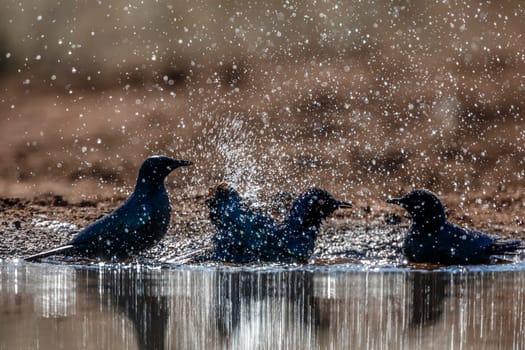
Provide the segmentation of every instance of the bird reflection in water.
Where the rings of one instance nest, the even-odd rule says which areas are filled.
[[[166,293],[166,288],[163,288],[163,281],[158,275],[149,273],[143,269],[129,268],[121,269],[117,272],[112,270],[100,270],[100,304],[110,306],[117,309],[119,313],[125,315],[134,325],[140,349],[164,349],[170,311],[170,301]]]
[[[217,271],[216,283],[215,308],[218,321],[217,325],[223,340],[223,347],[230,348],[258,348],[265,344],[275,344],[276,339],[290,347],[314,346],[319,323],[319,303],[315,297],[314,278],[314,273],[310,271],[269,271],[265,272],[241,271],[226,271]]]
[[[444,303],[446,296],[446,286],[450,276],[448,276],[444,273],[436,273],[416,272],[408,276],[408,281],[412,286],[412,298],[410,306],[411,312],[410,324],[412,328],[416,328],[428,326],[434,323],[442,316],[444,308]]]

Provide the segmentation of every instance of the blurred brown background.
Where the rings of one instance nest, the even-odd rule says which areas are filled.
[[[525,206],[522,198],[525,173],[525,123],[523,119],[525,84],[525,7],[522,1],[462,2],[378,1],[373,4],[359,1],[156,1],[72,2],[9,0],[0,4],[0,139],[0,195],[29,197],[50,192],[72,198],[102,198],[130,191],[142,158],[159,153],[195,161],[194,168],[171,176],[168,181],[176,186],[202,192],[218,181],[232,182],[242,190],[261,194],[284,190],[297,191],[309,185],[322,186],[345,198],[383,197],[414,187],[425,187],[448,194],[476,193],[476,197],[495,198],[503,193]]]

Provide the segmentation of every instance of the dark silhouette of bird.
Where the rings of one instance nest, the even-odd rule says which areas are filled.
[[[389,203],[399,205],[409,213],[412,219],[412,223],[404,240],[404,254],[409,262],[450,265],[485,264],[494,262],[494,256],[511,254],[524,247],[521,241],[516,239],[505,240],[498,237],[481,232],[460,227],[447,221],[445,209],[438,197],[428,190],[420,189],[411,192],[400,198],[393,198],[386,201]]]
[[[210,218],[217,230],[213,238],[214,254],[216,259],[225,262],[239,263],[256,262],[306,262],[312,253],[322,222],[336,210],[342,208],[350,208],[352,204],[334,199],[327,191],[317,188],[310,188],[299,196],[293,203],[285,218],[281,223],[277,223],[259,209],[251,208],[245,203],[236,190],[224,183],[217,186],[212,190],[211,198],[207,200]]]
[[[154,156],[146,159],[141,166],[134,191],[124,204],[108,215],[101,218],[84,229],[67,244],[26,258],[27,261],[34,261],[52,255],[59,254],[76,255],[89,258],[95,258],[105,260],[124,260],[143,250],[150,248],[163,238],[169,226],[171,213],[171,207],[167,191],[164,185],[165,178],[175,169],[182,166],[190,166],[191,162],[184,160],[177,160],[163,156]]]

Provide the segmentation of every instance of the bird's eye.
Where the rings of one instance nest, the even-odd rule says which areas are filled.
[[[325,203],[326,203],[324,199],[318,199],[317,202],[318,205],[321,206],[325,205]]]

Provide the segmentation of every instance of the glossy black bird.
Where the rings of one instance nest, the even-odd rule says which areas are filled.
[[[334,199],[327,191],[317,188],[310,188],[299,196],[293,203],[291,208],[283,222],[278,223],[258,209],[251,208],[245,203],[236,190],[225,184],[220,184],[212,190],[211,198],[207,202],[209,209],[210,218],[217,230],[213,238],[214,252],[216,259],[225,262],[243,263],[260,261],[271,262],[306,262],[312,253],[316,239],[319,233],[321,222],[339,208],[350,208],[352,204]]]
[[[164,185],[165,178],[177,167],[192,165],[191,161],[177,160],[163,156],[153,156],[145,160],[141,166],[134,191],[123,205],[110,214],[101,218],[84,229],[67,244],[51,250],[28,257],[24,260],[31,261],[52,255],[59,254],[75,255],[106,260],[122,260],[151,247],[163,238],[168,228],[170,222],[171,208],[167,191]]]
[[[496,236],[492,236],[478,231],[462,228],[447,221],[445,209],[441,202],[435,194],[427,190],[419,189],[411,192],[401,198],[395,198],[387,200],[388,203],[399,205],[405,209],[412,216],[412,224],[404,240],[404,253],[409,262],[430,263],[446,265],[489,264],[495,255],[511,254],[524,247],[521,241],[516,239],[504,240]]]

